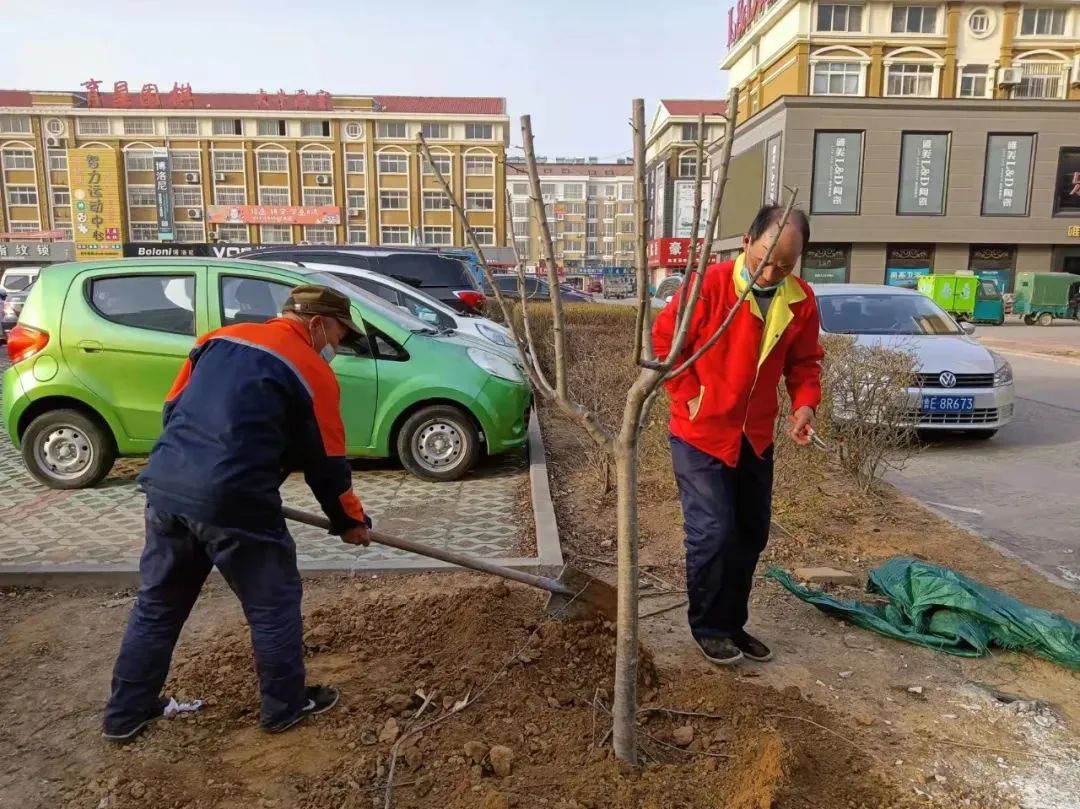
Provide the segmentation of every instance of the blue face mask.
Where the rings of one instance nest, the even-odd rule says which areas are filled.
[[[744,261],[742,269],[742,276],[748,284],[752,283],[752,275],[748,269]],[[776,284],[769,286],[756,286],[754,287],[760,291],[771,291],[776,289],[784,282],[782,280]]]

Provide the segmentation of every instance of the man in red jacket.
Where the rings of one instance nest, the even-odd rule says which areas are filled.
[[[760,269],[761,273],[721,338],[690,368],[666,383],[671,402],[670,437],[674,469],[684,513],[689,624],[694,638],[707,660],[725,665],[747,658],[764,662],[773,656],[768,646],[745,632],[753,573],[768,537],[771,520],[774,425],[778,410],[777,387],[783,374],[792,403],[790,434],[798,444],[809,444],[814,416],[820,397],[819,319],[814,296],[807,282],[792,275],[811,236],[805,214],[793,209],[767,264],[761,263],[783,219],[783,208],[771,205],[761,208],[743,239],[744,252],[735,259],[708,267],[679,362],[689,357],[715,333]],[[664,359],[672,347],[678,306],[677,294],[657,318],[652,335],[657,356]]]

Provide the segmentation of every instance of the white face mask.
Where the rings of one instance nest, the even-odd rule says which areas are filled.
[[[326,340],[325,329],[320,320],[320,325],[323,331],[324,346],[317,351],[328,365],[332,362],[336,354],[334,347]],[[312,347],[314,350],[315,344],[314,333],[312,328],[311,338],[312,342]]]

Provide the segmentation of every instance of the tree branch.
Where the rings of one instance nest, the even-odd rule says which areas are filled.
[[[655,358],[652,342],[651,327],[651,303],[649,293],[647,253],[645,174],[645,123],[644,100],[639,98],[632,101],[633,152],[634,156],[634,190],[636,235],[635,242],[635,257],[637,284],[637,311],[634,340],[634,362],[650,361]]]
[[[693,216],[687,265],[689,273],[693,273],[697,254],[698,236],[702,204],[704,177],[704,158],[705,116],[703,112],[698,118],[698,133],[696,153],[696,166]],[[677,311],[676,324],[681,321],[685,307],[690,285],[686,282],[690,279],[684,278],[684,282],[680,286],[679,293],[680,297]],[[703,243],[702,248],[709,252],[709,247]]]
[[[519,281],[520,305],[521,303],[523,328],[527,351],[534,372],[544,387],[549,390],[553,390],[539,363],[538,356],[531,328],[530,317],[525,299],[525,266],[518,249],[516,236],[513,232],[512,219],[512,204],[509,187],[505,188],[506,216],[507,220],[510,224],[511,243],[513,248]],[[517,340],[516,329],[510,328]]]

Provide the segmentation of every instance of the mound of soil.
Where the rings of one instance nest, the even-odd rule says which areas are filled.
[[[383,806],[391,769],[395,783],[390,804],[397,807],[551,807],[559,809],[714,807],[737,809],[906,806],[876,771],[875,761],[827,728],[835,722],[793,688],[778,692],[726,671],[710,677],[659,669],[645,653],[640,670],[642,768],[627,768],[612,758],[609,741],[614,629],[603,620],[563,623],[544,617],[540,599],[531,591],[460,576],[335,585],[338,591],[306,616],[309,680],[339,686],[343,700],[334,710],[278,737],[258,730],[257,695],[246,628],[236,619],[217,626],[175,667],[166,691],[180,699],[204,699],[203,711],[159,723],[141,739],[125,747],[105,750],[62,797],[63,805],[99,809],[279,807],[350,809]]]

